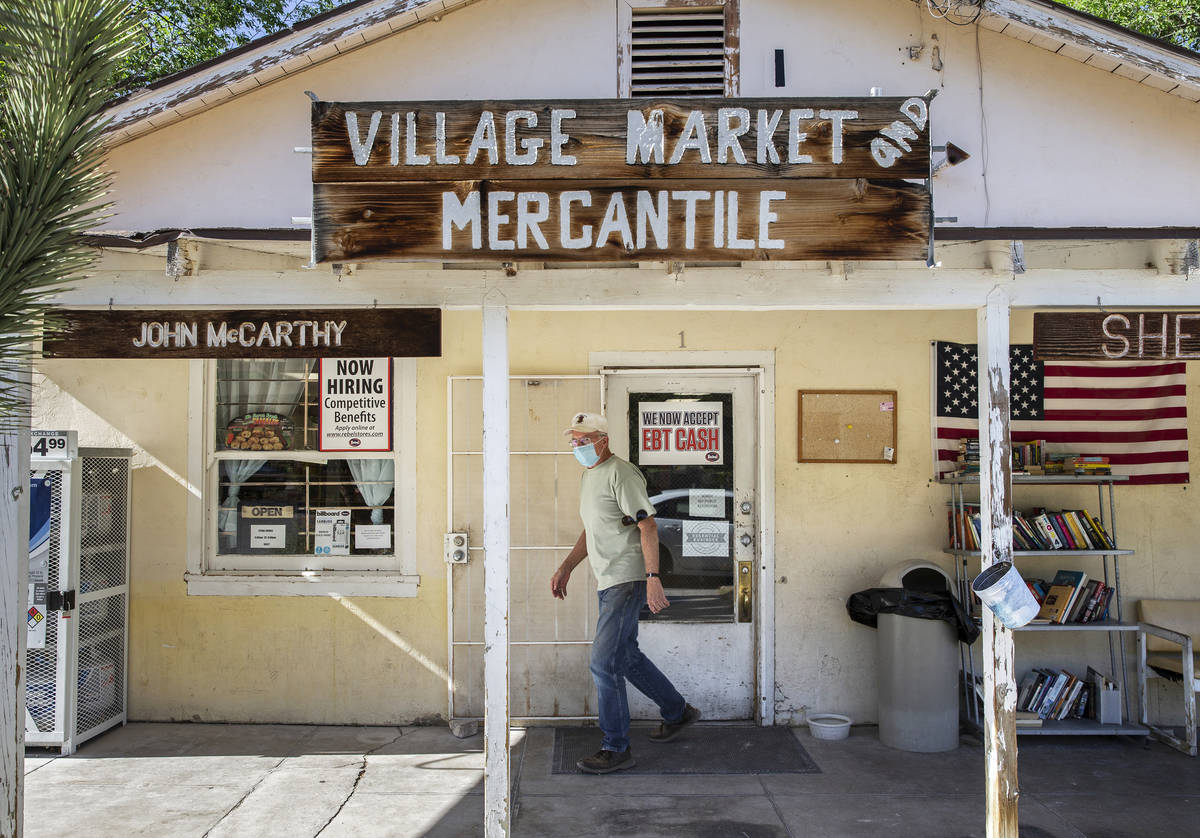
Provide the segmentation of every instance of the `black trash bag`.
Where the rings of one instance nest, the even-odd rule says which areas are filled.
[[[979,636],[980,630],[957,599],[948,592],[920,592],[902,588],[872,588],[853,593],[847,601],[847,611],[852,620],[873,628],[877,628],[877,614],[888,613],[923,619],[944,620],[954,627],[960,641],[970,644]]]

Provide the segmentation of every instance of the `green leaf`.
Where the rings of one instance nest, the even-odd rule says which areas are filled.
[[[1200,4],[1195,0],[1061,0],[1063,4],[1147,35],[1196,51],[1200,51]]]
[[[111,80],[120,62],[134,46],[133,12],[128,0],[25,0],[0,7],[0,63],[4,68],[4,98],[0,113],[0,422],[8,422],[28,410],[29,393],[19,386],[16,367],[29,358],[42,329],[55,327],[50,298],[91,264],[92,255],[79,236],[99,225],[105,216],[108,176],[104,169],[99,113],[112,94]]]

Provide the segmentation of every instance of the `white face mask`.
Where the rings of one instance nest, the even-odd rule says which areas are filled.
[[[578,462],[586,468],[590,468],[596,464],[599,460],[599,456],[595,449],[595,443],[590,443],[586,445],[575,447],[573,450],[574,455]]]

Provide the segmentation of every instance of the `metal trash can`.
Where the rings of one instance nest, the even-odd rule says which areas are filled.
[[[914,617],[893,613],[879,613],[878,618],[878,712],[880,741],[891,747],[911,752],[942,752],[957,749],[959,741],[959,706],[958,683],[960,659],[956,630],[945,620]],[[911,561],[892,567],[881,580],[879,586],[933,594],[940,593],[951,594],[951,583],[947,574],[937,565],[927,562]]]

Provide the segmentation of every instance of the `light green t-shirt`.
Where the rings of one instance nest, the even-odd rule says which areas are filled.
[[[630,581],[644,581],[646,572],[640,537],[640,530],[636,523],[622,524],[621,519],[626,516],[636,519],[638,512],[643,511],[649,516],[655,515],[655,509],[648,498],[645,479],[639,470],[630,463],[614,455],[583,473],[580,497],[580,515],[584,524],[588,556],[599,590]]]

